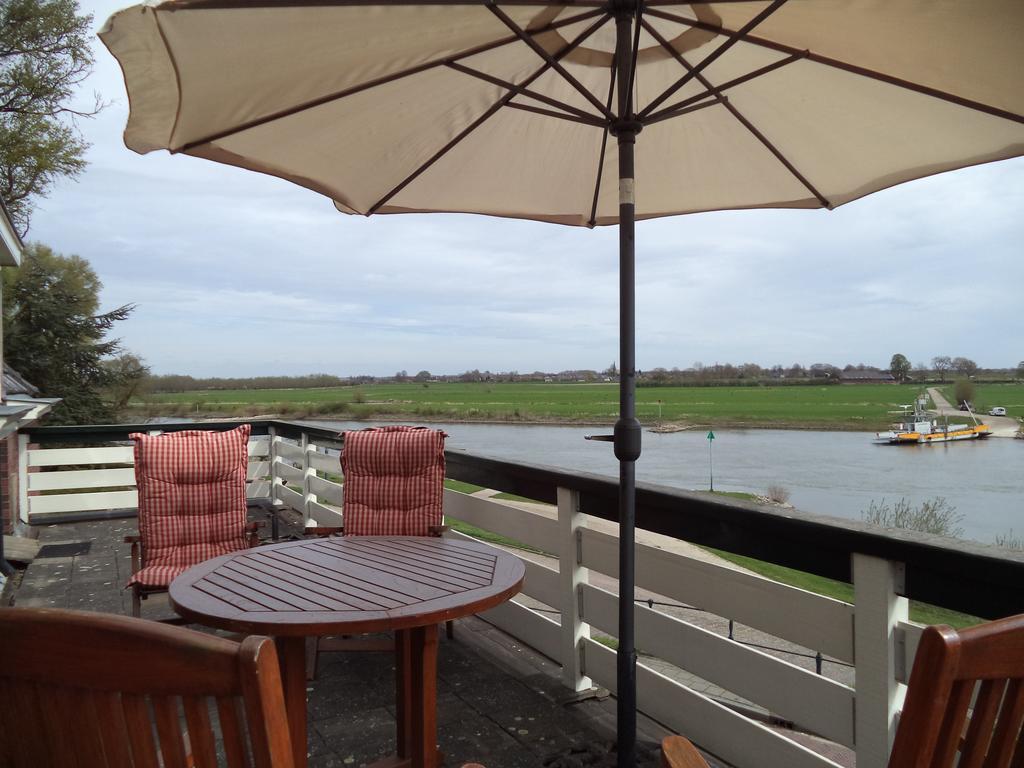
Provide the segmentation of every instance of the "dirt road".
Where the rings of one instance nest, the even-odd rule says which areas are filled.
[[[1014,437],[1020,427],[1019,423],[1016,418],[979,415],[979,420],[988,425],[994,437]],[[941,415],[957,416],[969,422],[969,415],[950,404],[937,388],[932,387],[927,390],[935,406],[936,411]]]

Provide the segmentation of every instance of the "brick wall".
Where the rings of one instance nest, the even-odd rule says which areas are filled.
[[[17,513],[19,495],[18,478],[18,460],[17,447],[18,437],[16,433],[0,441],[0,508],[3,518],[1,527],[4,534],[11,534]]]

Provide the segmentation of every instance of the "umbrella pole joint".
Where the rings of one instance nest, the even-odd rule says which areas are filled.
[[[618,139],[620,143],[624,141],[635,143],[636,135],[642,131],[644,124],[633,115],[618,118],[609,124],[609,132]]]
[[[609,0],[608,7],[608,13],[616,17],[625,16],[631,17],[635,15],[640,0]]]
[[[614,453],[618,460],[634,462],[638,459],[641,453],[641,425],[637,418],[619,418],[614,425],[614,439],[613,443]]]

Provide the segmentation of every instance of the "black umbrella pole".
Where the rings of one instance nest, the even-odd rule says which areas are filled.
[[[619,463],[619,619],[617,669],[617,704],[618,768],[635,768],[636,714],[636,658],[634,640],[635,479],[635,462],[640,454],[640,427],[635,415],[635,278],[633,170],[634,131],[624,130],[618,133],[619,164],[620,304],[620,416],[615,426],[614,447]]]
[[[618,103],[618,118],[611,130],[617,138],[619,174],[620,318],[620,414],[614,430],[614,450],[620,466],[619,499],[619,619],[617,669],[617,768],[635,768],[636,716],[636,657],[634,641],[635,499],[635,463],[641,452],[641,430],[635,411],[635,253],[634,146],[640,127],[632,112],[630,79],[632,75],[632,27],[635,5],[621,1],[616,14],[617,40],[616,51]]]

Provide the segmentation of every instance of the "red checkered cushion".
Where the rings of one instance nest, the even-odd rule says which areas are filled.
[[[244,425],[226,432],[186,431],[159,435],[133,434],[136,483],[138,488],[138,520],[143,549],[143,567],[128,582],[151,586],[165,586],[185,569],[211,558],[248,547],[245,529],[247,508],[246,503],[247,448],[251,427]]]
[[[445,469],[444,450],[445,432],[420,427],[388,426],[344,433],[341,463],[344,476],[344,526],[346,535],[400,535],[429,536],[431,526],[441,526],[443,518],[442,500]]]

